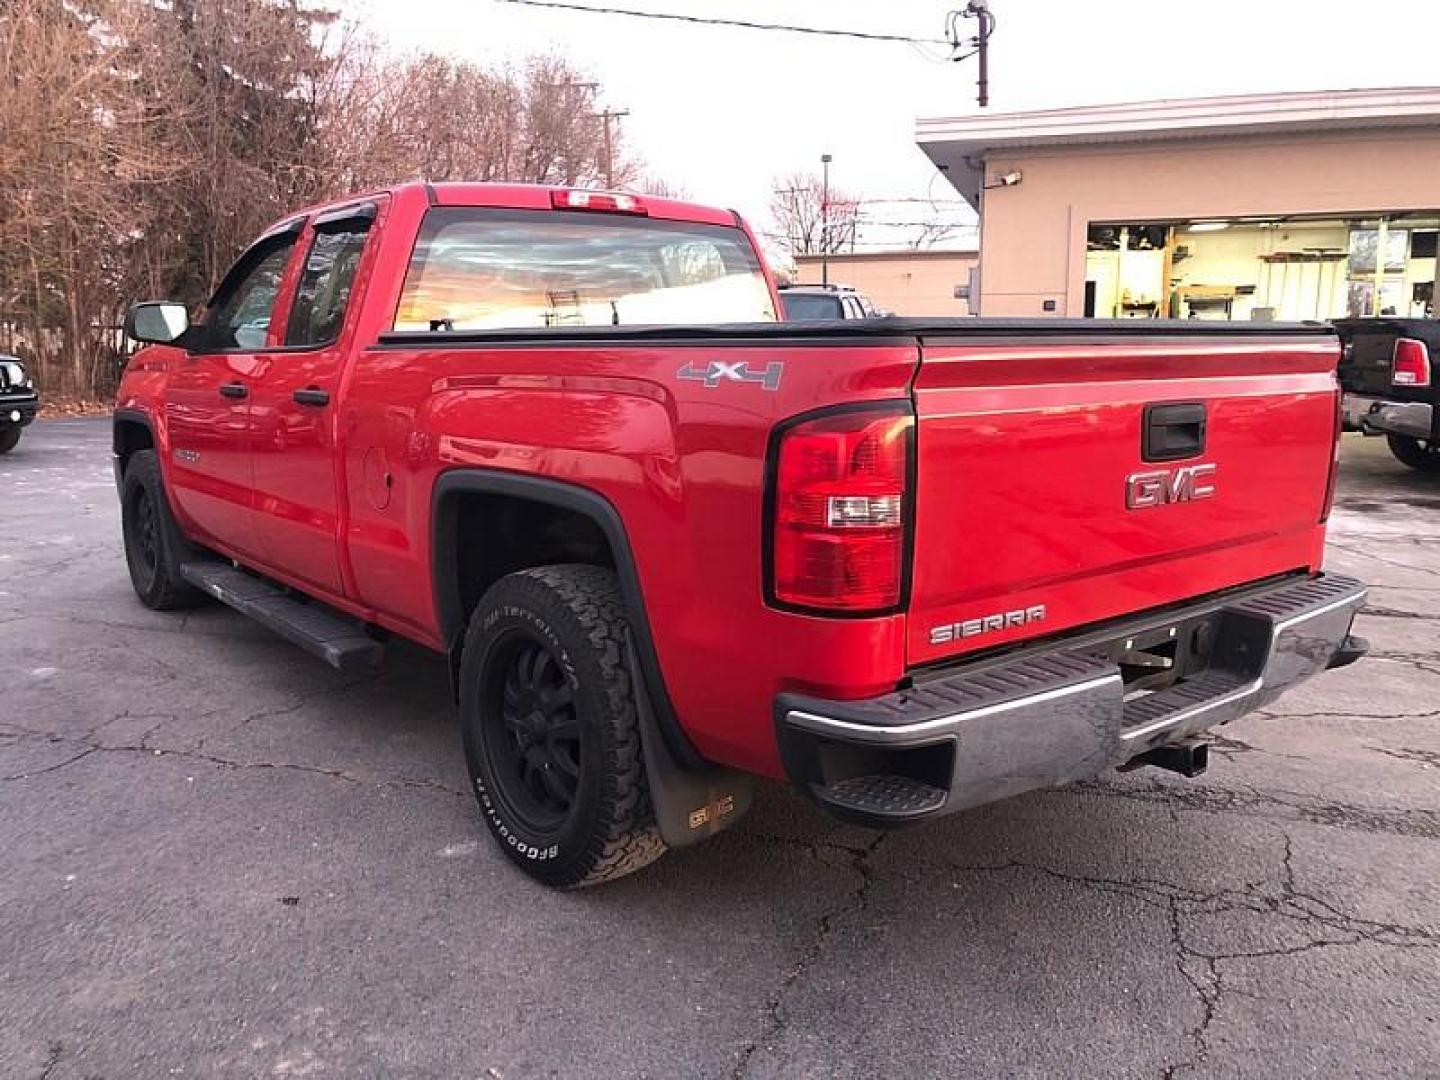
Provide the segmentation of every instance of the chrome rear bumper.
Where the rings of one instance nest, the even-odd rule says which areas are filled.
[[[1366,646],[1349,634],[1353,617],[1365,601],[1365,586],[1352,578],[1323,575],[1287,581],[1236,597],[1172,611],[1146,625],[1207,625],[1207,659],[1203,669],[1163,690],[1127,693],[1120,666],[1094,645],[1056,646],[1054,650],[1024,654],[1013,660],[971,666],[883,697],[854,702],[834,702],[783,694],[777,702],[777,733],[788,774],[842,817],[873,825],[892,825],[971,807],[1034,789],[1086,778],[1264,706],[1290,687],[1327,668],[1356,660]]]
[[[1424,402],[1397,402],[1375,397],[1346,393],[1342,399],[1342,408],[1346,427],[1367,434],[1395,434],[1428,440],[1434,436],[1434,410],[1431,404]]]

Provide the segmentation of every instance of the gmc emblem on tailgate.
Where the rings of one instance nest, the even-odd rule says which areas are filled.
[[[1216,464],[1206,463],[1172,469],[1130,474],[1126,482],[1126,505],[1128,509],[1139,509],[1209,498],[1215,494],[1213,480],[1216,470]]]

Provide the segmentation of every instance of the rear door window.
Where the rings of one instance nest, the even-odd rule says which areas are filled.
[[[429,211],[414,251],[393,326],[397,331],[559,329],[578,326],[692,324],[776,321],[771,294],[758,258],[744,232],[739,228],[596,213],[440,208]]]
[[[365,247],[371,221],[367,218],[353,218],[317,226],[290,312],[285,341],[287,346],[318,346],[336,341],[343,323],[352,287]]]

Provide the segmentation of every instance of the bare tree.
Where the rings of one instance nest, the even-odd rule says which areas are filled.
[[[135,299],[173,297],[199,306],[246,243],[283,213],[327,196],[416,178],[532,181],[594,186],[612,164],[619,183],[639,175],[638,165],[617,141],[608,145],[597,111],[598,85],[560,57],[540,56],[518,67],[491,67],[433,56],[392,59],[357,27],[298,0],[0,0],[0,346],[30,359],[42,387],[53,393],[91,395],[112,389],[122,312]]]
[[[170,83],[153,99],[135,93],[126,51],[143,31],[143,10],[133,5],[70,5],[38,0],[11,0],[0,8],[0,127],[0,282],[7,342],[32,358],[43,381],[64,392],[80,393],[104,381],[114,348],[117,296],[131,272],[125,254],[147,227],[150,211],[136,195],[173,181],[182,165],[168,156],[155,133],[181,111]]]
[[[646,174],[634,181],[633,186],[637,192],[663,198],[679,200],[687,200],[690,196],[688,191],[683,185],[672,182],[662,177],[652,174]]]
[[[793,173],[777,180],[770,204],[771,215],[794,254],[834,254],[854,249],[858,229],[860,198],[831,186],[827,193],[822,177],[812,173]]]
[[[936,244],[953,236],[958,230],[958,226],[953,223],[942,221],[937,219],[915,226],[915,231],[908,243],[911,250],[918,251],[930,249]]]
[[[534,182],[597,187],[606,175],[605,131],[595,109],[595,83],[560,57],[535,57],[521,69],[495,68],[433,55],[398,60],[364,46],[342,60],[327,90],[329,106],[323,139],[334,175],[346,186],[366,187],[412,179]],[[617,184],[627,183],[639,170],[611,133],[610,167]]]

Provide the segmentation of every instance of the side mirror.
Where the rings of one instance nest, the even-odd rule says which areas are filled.
[[[133,306],[127,316],[124,329],[125,336],[139,342],[157,344],[173,344],[190,326],[187,309],[183,304],[168,302],[142,302]]]

